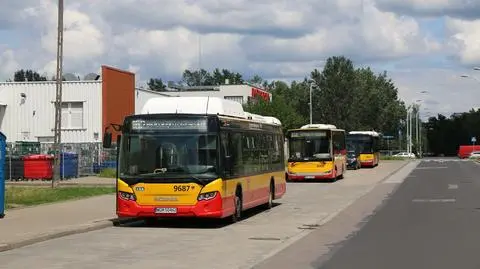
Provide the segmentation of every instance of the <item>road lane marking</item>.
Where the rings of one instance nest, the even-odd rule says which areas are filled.
[[[447,203],[456,202],[456,199],[413,199],[412,202],[423,202],[440,203]]]
[[[423,169],[421,170],[430,169],[446,169],[449,167],[445,166],[432,166],[430,167],[418,167],[415,169]]]
[[[458,189],[458,185],[456,184],[448,184],[448,189]]]

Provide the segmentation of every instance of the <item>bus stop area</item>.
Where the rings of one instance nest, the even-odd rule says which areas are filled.
[[[276,201],[276,205],[268,211],[252,211],[240,222],[230,225],[211,227],[206,229],[199,224],[187,225],[183,223],[160,222],[153,227],[136,222],[114,226],[111,220],[115,218],[115,201],[113,195],[109,195],[9,211],[6,217],[0,220],[0,252],[0,260],[9,268],[25,268],[35,265],[42,257],[43,253],[54,253],[59,256],[69,256],[72,263],[69,267],[88,266],[88,260],[78,264],[73,261],[82,257],[108,256],[135,253],[138,267],[155,266],[161,268],[189,268],[193,266],[206,266],[214,260],[216,265],[208,268],[248,268],[306,235],[315,229],[321,229],[323,225],[361,197],[369,193],[373,188],[406,165],[409,161],[381,161],[378,167],[348,171],[344,179],[331,183],[288,183],[286,196]],[[77,245],[82,245],[82,253],[78,252]],[[46,257],[42,264],[47,266],[49,261]],[[151,255],[153,248],[158,255]],[[117,250],[121,244],[122,252]],[[169,258],[159,260],[160,256]],[[42,241],[47,241],[40,244],[34,244]],[[16,259],[19,255],[25,258]]]

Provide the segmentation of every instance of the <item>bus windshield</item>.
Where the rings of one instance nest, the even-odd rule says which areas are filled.
[[[349,150],[354,150],[360,153],[366,154],[373,153],[373,142],[371,137],[365,136],[364,137],[360,137],[348,138],[348,139],[347,143]]]
[[[181,134],[163,133],[161,134],[125,134],[122,138],[120,152],[120,157],[119,172],[120,176],[167,178],[187,177],[193,175],[212,177],[217,171],[217,136],[213,134]]]
[[[325,136],[303,136],[291,137],[289,143],[289,161],[311,161],[320,160],[331,159],[330,141],[325,132]]]

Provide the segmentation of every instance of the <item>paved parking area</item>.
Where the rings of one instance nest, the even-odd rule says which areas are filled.
[[[196,222],[161,222],[157,227],[116,227],[60,238],[5,252],[0,253],[0,268],[105,268],[109,266],[117,268],[176,268],[249,268],[260,261],[274,254],[317,228],[368,192],[378,183],[394,171],[406,164],[402,161],[384,161],[375,169],[363,169],[356,171],[348,171],[345,179],[332,183],[288,183],[286,196],[278,201],[279,205],[268,211],[253,211],[248,218],[237,224],[219,227]]]

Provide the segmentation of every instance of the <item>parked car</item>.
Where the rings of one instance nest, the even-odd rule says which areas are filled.
[[[398,153],[392,156],[394,157],[409,158],[416,158],[416,157],[414,153],[403,152],[399,152],[401,153]]]
[[[480,151],[474,151],[470,153],[469,158],[476,159],[480,159]]]
[[[352,169],[356,170],[360,168],[361,168],[359,157],[360,154],[355,151],[348,151],[347,154],[347,169]]]

